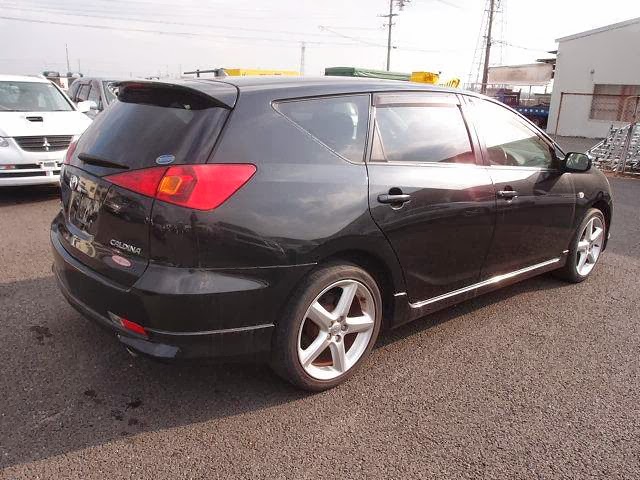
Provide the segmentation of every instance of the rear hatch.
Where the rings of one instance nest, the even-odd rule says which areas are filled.
[[[206,94],[197,82],[179,85],[152,82],[124,82],[119,88],[119,98],[93,122],[77,143],[70,148],[61,179],[62,212],[54,224],[59,239],[66,250],[79,261],[110,280],[125,287],[133,284],[146,269],[150,258],[149,245],[151,214],[155,200],[152,190],[145,195],[120,186],[137,182],[135,190],[145,192],[145,182],[164,173],[169,166],[205,163],[209,157],[226,119],[237,98],[236,88],[227,84],[211,82],[205,85]],[[115,182],[126,173],[126,181]]]

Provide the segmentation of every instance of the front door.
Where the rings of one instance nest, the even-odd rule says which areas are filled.
[[[374,112],[373,141],[368,167],[370,189],[369,198],[372,216],[389,240],[395,251],[404,271],[409,301],[414,304],[426,303],[477,282],[492,236],[495,218],[495,193],[488,171],[477,163],[478,148],[466,125],[457,94],[430,93],[382,94],[374,95]]]
[[[570,175],[559,170],[553,146],[532,126],[508,109],[496,103],[474,98],[469,100],[473,107],[473,118],[478,131],[489,173],[494,183],[497,200],[497,214],[494,238],[483,271],[483,280],[488,278],[541,264],[561,257],[570,242],[575,208],[575,195]]]

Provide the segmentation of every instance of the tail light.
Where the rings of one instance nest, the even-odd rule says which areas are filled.
[[[121,324],[123,328],[137,334],[142,336],[147,337],[148,335],[145,329],[140,325],[136,323],[129,320],[123,318],[122,320],[121,318]]]
[[[77,145],[78,140],[77,139],[70,143],[70,144],[67,150],[63,164],[67,164],[67,165],[71,163],[71,160],[75,152]]]
[[[198,210],[211,210],[221,205],[239,189],[250,180],[257,170],[253,164],[202,164],[200,165],[179,165],[168,167],[156,167],[111,175],[104,178],[112,183],[132,191],[170,203]]]
[[[145,328],[141,325],[126,318],[117,315],[111,312],[108,312],[110,318],[115,324],[119,325],[124,329],[128,331],[144,337],[148,337],[148,333]]]

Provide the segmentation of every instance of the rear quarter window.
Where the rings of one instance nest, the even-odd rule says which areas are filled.
[[[363,162],[364,152],[369,120],[369,111],[370,99],[368,94],[354,95],[282,101],[275,104],[276,110],[300,127],[310,135],[341,156],[353,162]]]

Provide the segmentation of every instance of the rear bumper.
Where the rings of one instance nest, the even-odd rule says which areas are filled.
[[[120,342],[129,348],[144,355],[164,360],[204,358],[261,360],[268,356],[275,321],[295,285],[312,265],[216,271],[196,271],[172,267],[150,266],[140,279],[131,287],[122,287],[99,275],[79,262],[65,250],[52,229],[51,239],[54,258],[53,270],[61,291],[71,305],[82,314],[115,334]],[[112,320],[115,316],[126,318],[143,326],[149,334],[146,338],[126,330],[116,321]]]

